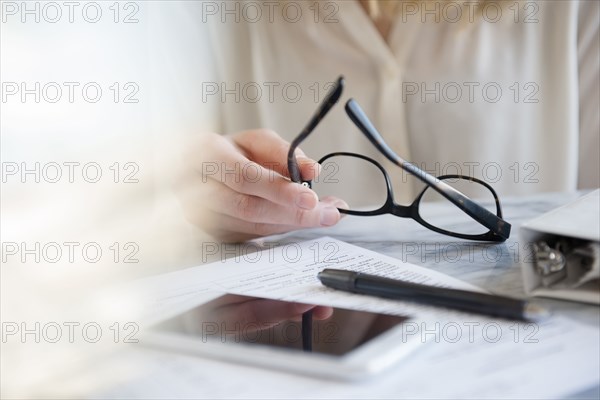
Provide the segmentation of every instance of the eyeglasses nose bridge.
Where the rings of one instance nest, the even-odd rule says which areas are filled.
[[[411,218],[413,215],[413,207],[411,206],[404,206],[397,204],[391,200],[388,201],[392,201],[392,203],[390,209],[390,213],[393,215],[404,218]]]

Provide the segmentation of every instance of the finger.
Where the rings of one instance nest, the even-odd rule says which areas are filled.
[[[284,233],[300,229],[300,227],[287,225],[259,223],[253,223],[223,214],[212,215],[207,218],[205,231],[210,234],[226,242],[241,242],[260,237]]]
[[[284,225],[288,224],[307,227],[320,225],[316,222],[317,215],[321,215],[326,204],[336,205],[331,201],[319,205],[318,200],[310,213],[294,204],[283,206],[257,196],[240,193],[219,182],[209,179],[204,184],[198,176],[186,182],[186,190],[179,190],[179,197],[184,200],[186,213],[197,214],[203,209],[249,221]],[[310,193],[309,206],[312,206],[314,193]],[[303,198],[300,205],[307,207]],[[336,222],[334,216],[328,221]],[[305,190],[312,192],[309,188]]]
[[[290,177],[287,161],[287,158],[290,147],[290,143],[285,140],[272,130],[264,129],[259,129],[255,130],[241,132],[231,136],[235,142],[246,154],[252,160],[265,167],[273,170],[286,177]],[[320,171],[320,166],[315,160],[309,159],[300,148],[296,148],[295,153],[298,164],[301,174],[303,180],[312,180],[316,178]]]
[[[207,175],[219,170],[219,165],[223,159],[222,154],[240,153],[247,159],[255,161],[260,165],[283,176],[289,177],[287,166],[287,155],[290,145],[275,133],[268,130],[255,130],[242,132],[229,136],[224,136],[212,133],[195,135],[188,140],[183,150],[183,159],[184,165],[190,166],[196,170],[201,171]],[[306,180],[314,180],[320,171],[320,165],[307,157],[301,149],[297,148],[295,152],[301,173]]]
[[[185,160],[202,178],[202,183],[206,183],[210,179],[223,183],[237,192],[261,197],[278,204],[287,205],[294,204],[300,208],[309,209],[316,207],[318,199],[315,193],[308,188],[298,184],[289,182],[289,180],[275,171],[270,170],[247,158],[233,141],[218,135],[204,135],[196,138],[196,142],[189,146],[201,152],[194,157],[193,150],[188,151]]]
[[[240,152],[223,154],[221,163],[216,167],[221,169],[222,173],[215,173],[215,168],[208,177],[226,185],[234,191],[240,193],[260,197],[274,203],[289,206],[293,206],[304,209],[313,209],[318,204],[318,198],[314,191],[299,184],[291,182],[278,173],[269,170],[247,159]],[[203,183],[208,182],[206,173],[203,177]]]
[[[331,204],[337,208],[340,209],[349,209],[348,205],[344,200],[334,196],[326,196],[322,198],[321,197],[320,202]]]
[[[312,181],[316,179],[320,175],[321,171],[321,165],[316,161],[309,158],[301,157],[297,157],[298,166],[299,166],[302,178],[305,181]]]
[[[226,242],[240,242],[262,236],[283,233],[298,229],[302,223],[295,222],[289,225],[283,224],[281,219],[272,223],[263,221],[249,222],[237,217],[236,211],[231,211],[232,207],[235,208],[235,196],[240,196],[221,183],[209,180],[204,184],[198,174],[191,172],[187,174],[188,178],[182,179],[181,187],[178,194],[186,219],[214,237]],[[322,201],[338,208],[348,208],[342,200],[331,197],[326,197]],[[248,203],[248,210],[259,208],[265,210],[267,217],[270,209],[277,206],[272,203],[265,207],[254,206]],[[326,227],[329,222],[325,220],[321,225]],[[301,221],[306,218],[301,215],[297,218]],[[252,201],[262,200],[253,196]],[[293,212],[287,211],[289,215],[298,215]],[[346,214],[341,214],[339,218],[343,218]],[[335,217],[337,213],[331,212]],[[338,221],[334,218],[334,223]]]
[[[318,306],[313,309],[313,318],[317,320],[325,320],[331,317],[332,316],[334,311],[333,307],[323,306]]]
[[[236,192],[228,187],[217,182],[211,182],[210,196],[204,196],[207,207],[216,212],[227,215],[246,221],[257,223],[275,224],[302,227],[330,226],[338,222],[340,217],[338,208],[343,208],[346,204],[341,200],[331,197],[324,199],[313,210],[306,210],[296,207],[282,206],[256,196],[252,196]]]

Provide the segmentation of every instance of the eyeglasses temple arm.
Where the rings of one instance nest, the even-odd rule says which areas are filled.
[[[380,134],[376,129],[356,101],[350,99],[346,104],[345,108],[347,113],[350,118],[380,152],[392,162],[430,186],[474,219],[478,221],[497,235],[505,239],[509,238],[511,225],[486,209],[476,203],[454,188],[443,182],[412,164],[406,161],[396,154],[385,142]]]
[[[325,98],[306,126],[298,136],[291,143],[287,158],[288,168],[290,174],[290,178],[293,182],[300,183],[302,182],[302,178],[295,155],[295,151],[302,141],[306,139],[337,102],[342,94],[345,82],[343,76],[340,76],[333,87],[327,94]]]

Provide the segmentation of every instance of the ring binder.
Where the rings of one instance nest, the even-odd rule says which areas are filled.
[[[600,223],[600,188],[571,203],[549,212],[523,225],[520,230],[520,236],[531,248],[534,261],[522,260],[522,271],[526,293],[531,295],[551,297],[597,304],[600,305]]]

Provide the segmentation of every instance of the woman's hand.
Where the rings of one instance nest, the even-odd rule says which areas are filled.
[[[203,134],[193,138],[184,153],[185,174],[178,191],[188,220],[206,231],[219,240],[234,242],[304,228],[335,225],[341,218],[337,207],[348,207],[342,200],[330,197],[319,199],[311,189],[290,181],[287,165],[287,154],[291,145],[273,131],[260,129],[241,132],[233,135]],[[318,163],[308,158],[298,149],[296,154],[302,177],[306,180],[313,180],[319,175],[320,167]]]

